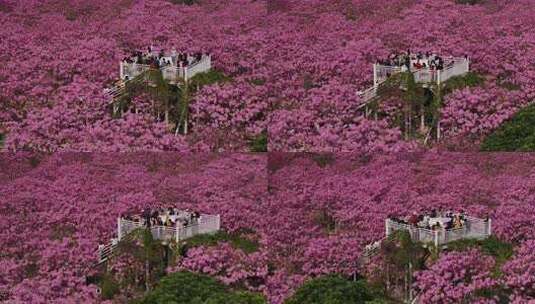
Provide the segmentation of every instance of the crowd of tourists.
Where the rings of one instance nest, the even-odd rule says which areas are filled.
[[[124,214],[120,218],[142,224],[143,226],[150,227],[155,226],[178,227],[185,227],[198,224],[201,217],[200,213],[196,211],[184,210],[179,210],[174,207],[170,207],[166,208],[146,208],[142,210],[141,214]]]
[[[399,218],[391,217],[389,219],[397,223],[402,224],[409,225],[416,228],[421,228],[431,230],[448,229],[459,229],[464,227],[466,223],[466,216],[463,211],[457,212],[437,210],[431,210],[433,211],[421,214],[414,213],[410,215],[403,218]]]
[[[135,63],[137,64],[148,65],[155,68],[159,68],[167,66],[172,66],[181,68],[193,65],[202,60],[206,56],[210,55],[207,53],[198,52],[192,53],[182,52],[178,52],[173,48],[168,54],[162,48],[157,52],[151,47],[149,46],[146,52],[139,51],[135,51],[129,56],[123,58],[123,62],[130,64]]]
[[[407,71],[423,69],[438,70],[442,70],[449,67],[454,65],[455,61],[451,58],[444,58],[433,53],[429,52],[421,53],[423,52],[412,53],[410,49],[405,52],[399,53],[392,53],[388,58],[376,60],[378,64],[388,66],[399,67],[403,69],[401,70]]]

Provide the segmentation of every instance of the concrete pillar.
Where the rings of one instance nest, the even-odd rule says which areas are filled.
[[[377,72],[378,66],[377,68],[377,63],[374,63],[373,66],[373,75],[374,77],[373,82],[375,94],[377,91],[378,77]]]
[[[121,218],[120,216],[117,220],[117,226],[118,236],[118,240],[121,240],[122,236]]]

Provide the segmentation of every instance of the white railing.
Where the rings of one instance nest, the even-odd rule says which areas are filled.
[[[363,252],[361,255],[361,260],[367,261],[365,260],[367,260],[373,256],[378,253],[383,243],[386,239],[386,237],[383,238],[383,239],[376,241],[366,246],[365,247]]]
[[[200,234],[217,232],[220,228],[220,215],[212,215],[202,214],[195,224],[193,223],[186,226],[171,227],[165,226],[151,226],[150,228],[153,238],[161,240],[176,240],[177,242],[191,237]],[[119,239],[123,236],[138,228],[145,227],[141,222],[136,222],[119,218]]]
[[[196,223],[191,224],[184,227],[152,226],[149,228],[154,239],[165,241],[174,241],[178,242],[192,237],[196,235],[203,234],[214,233],[220,230],[220,215],[212,215],[202,214]],[[119,241],[129,236],[131,232],[139,228],[146,227],[140,222],[126,220],[122,218],[118,218],[117,222],[118,238],[112,239],[110,243],[106,245],[99,245],[97,252],[99,261],[98,263],[102,263],[111,257],[118,245]],[[184,217],[187,213],[182,214]]]
[[[101,263],[105,261],[111,257],[115,251],[118,245],[118,239],[112,239],[110,243],[106,245],[99,245],[97,252],[98,256],[98,263]]]
[[[200,61],[186,67],[181,67],[173,65],[160,67],[164,79],[172,82],[176,82],[180,79],[188,80],[200,73],[208,71],[211,69],[211,55],[203,55]],[[132,63],[127,63],[122,61],[120,64],[120,79],[124,80],[127,78],[132,79],[146,71],[152,68],[148,65]]]
[[[401,72],[401,67],[393,66],[387,66],[378,64],[374,64],[374,82],[377,83],[381,82],[386,79],[393,75]]]
[[[491,235],[491,219],[486,220],[467,216],[465,218],[465,222],[462,228],[452,229],[443,229],[433,230],[421,228],[406,224],[396,222],[391,219],[386,219],[385,223],[386,227],[386,234],[387,236],[398,230],[403,230],[408,231],[411,237],[414,241],[426,243],[432,243],[436,246],[444,245],[450,242],[462,239],[483,239]]]
[[[200,73],[206,72],[207,71],[211,69],[211,57],[210,55],[206,56],[204,54],[200,61],[194,64],[187,67],[184,72],[184,78],[187,80],[191,79],[191,78]]]
[[[469,72],[469,59],[465,58],[453,58],[452,60],[453,64],[449,66],[447,66],[442,70],[438,71],[437,76],[437,80],[435,81],[439,84],[440,84],[455,76],[459,76]]]
[[[150,69],[149,65],[133,63],[129,64],[129,63],[122,62],[120,63],[121,69],[120,79],[125,80],[127,76],[130,80],[138,76],[144,72]]]
[[[178,80],[183,78],[184,74],[184,69],[179,67],[171,66],[166,66],[161,69],[163,78],[168,81],[172,83],[174,82],[178,82]]]
[[[438,78],[438,71],[425,68],[426,69],[421,69],[417,70],[413,73],[415,82],[418,83],[425,83],[436,82]]]
[[[469,72],[469,59],[465,58],[447,57],[445,61],[453,63],[442,70],[432,70],[429,68],[422,68],[417,70],[413,70],[414,79],[416,83],[436,83],[439,85],[452,77],[462,75]],[[377,64],[373,64],[374,82],[374,86],[362,91],[358,91],[357,95],[361,98],[362,104],[357,107],[357,109],[365,108],[371,100],[377,96],[377,92],[379,88],[389,77],[402,72],[402,67],[392,66],[388,66]]]
[[[357,109],[359,109],[367,106],[370,101],[377,96],[377,87],[373,86],[375,87],[371,87],[363,91],[358,92],[357,94],[361,99],[362,104],[357,107]],[[378,84],[380,85],[386,80],[383,80],[383,81]]]

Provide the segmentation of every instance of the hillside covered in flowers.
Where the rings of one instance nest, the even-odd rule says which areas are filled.
[[[457,303],[462,299],[477,303],[525,303],[534,300],[534,241],[535,159],[534,155],[496,154],[401,154],[364,157],[354,154],[303,154],[237,155],[113,154],[75,154],[59,153],[52,156],[21,155],[3,155],[0,160],[1,198],[0,239],[3,249],[0,259],[0,300],[21,303],[47,303],[98,302],[103,300],[96,291],[100,284],[87,280],[95,271],[97,245],[108,241],[115,233],[118,216],[124,212],[139,211],[147,206],[173,206],[221,215],[223,232],[210,238],[193,239],[181,247],[179,257],[167,266],[167,274],[184,271],[210,276],[229,288],[261,294],[270,303],[284,303],[307,281],[332,274],[364,277],[372,287],[384,280],[376,271],[385,261],[373,260],[365,267],[354,264],[367,244],[384,237],[384,219],[390,216],[402,216],[433,209],[463,210],[474,216],[489,216],[493,221],[493,237],[489,242],[453,245],[429,258],[414,274],[413,289],[419,293],[422,303]],[[140,295],[128,282],[130,264],[120,259],[113,267],[120,289],[106,293],[107,298],[119,301]]]
[[[71,151],[136,151],[143,150],[200,151],[307,151],[320,152],[377,151],[413,151],[433,147],[454,150],[477,150],[481,141],[534,99],[534,68],[533,1],[394,0],[258,1],[245,0],[215,1],[146,0],[76,1],[2,0],[0,4],[0,63],[0,141],[7,150]],[[357,108],[363,102],[356,92],[372,85],[372,64],[377,60],[407,49],[424,52],[435,52],[445,56],[470,56],[471,71],[481,80],[474,83],[463,81],[443,93],[437,114],[441,122],[442,138],[440,142],[423,141],[418,133],[405,137],[399,114],[406,100],[398,93],[379,99],[377,120],[363,115]],[[131,102],[143,110],[116,118],[110,113],[109,100],[102,91],[118,78],[120,60],[133,50],[144,49],[151,44],[166,49],[174,47],[182,51],[211,53],[215,72],[221,76],[197,85],[186,103],[191,129],[187,135],[173,133],[173,125],[157,119],[141,105],[158,103],[154,96],[143,94],[133,96]]]

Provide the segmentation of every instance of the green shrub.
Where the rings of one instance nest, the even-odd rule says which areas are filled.
[[[256,86],[260,86],[265,84],[266,80],[263,78],[254,78],[249,81],[250,83]]]
[[[355,282],[347,280],[337,275],[330,275],[311,280],[305,283],[296,291],[294,295],[285,301],[285,304],[336,304],[359,303],[365,303],[365,301],[372,301],[373,297],[368,289],[365,281],[357,281]]]
[[[167,303],[194,304],[221,304],[225,303],[248,304],[266,304],[265,300],[261,295],[248,292],[239,292],[231,291],[213,278],[205,275],[196,274],[188,272],[178,272],[170,274],[162,279],[157,287],[143,298],[135,303],[142,304]]]
[[[220,293],[212,297],[202,304],[231,304],[229,303],[236,304],[265,304],[267,303],[265,299],[262,295],[255,293],[244,291],[238,291],[240,292],[228,293]]]
[[[480,75],[474,72],[469,72],[461,76],[454,76],[449,79],[444,83],[443,94],[448,94],[455,90],[461,89],[466,87],[470,87],[481,86],[484,82],[484,78]]]
[[[267,152],[267,145],[268,143],[267,132],[262,132],[262,133],[256,136],[252,137],[249,141],[249,145],[251,152]]]
[[[191,91],[194,92],[200,89],[204,86],[213,84],[217,83],[221,83],[230,82],[232,79],[216,69],[212,69],[207,72],[197,74],[188,81],[188,84]]]
[[[41,156],[37,154],[33,154],[30,158],[29,156],[29,163],[32,168],[34,168],[38,167],[42,160],[42,158]]]
[[[535,150],[535,105],[530,105],[519,111],[509,120],[505,122],[496,130],[485,138],[482,143],[480,149],[483,151],[531,151]]]
[[[328,165],[333,163],[335,160],[335,158],[332,153],[315,153],[312,155],[312,159],[318,164],[318,166],[322,167],[322,168]]]
[[[183,244],[181,248],[181,254],[184,255],[186,254],[188,248],[200,246],[216,246],[220,242],[228,242],[236,249],[240,249],[247,253],[257,252],[260,244],[257,242],[243,237],[241,234],[237,233],[230,234],[222,231],[220,231],[214,234],[200,234],[186,240]]]
[[[448,243],[448,249],[457,251],[461,251],[466,250],[472,248],[479,248],[483,253],[494,257],[498,259],[505,260],[509,259],[514,253],[513,244],[503,241],[499,239],[495,236],[491,236],[483,240],[465,239],[456,241]]]
[[[102,298],[105,300],[109,300],[113,298],[120,290],[118,283],[114,281],[114,279],[110,276],[105,275],[107,276],[103,276],[100,282],[101,292]]]

